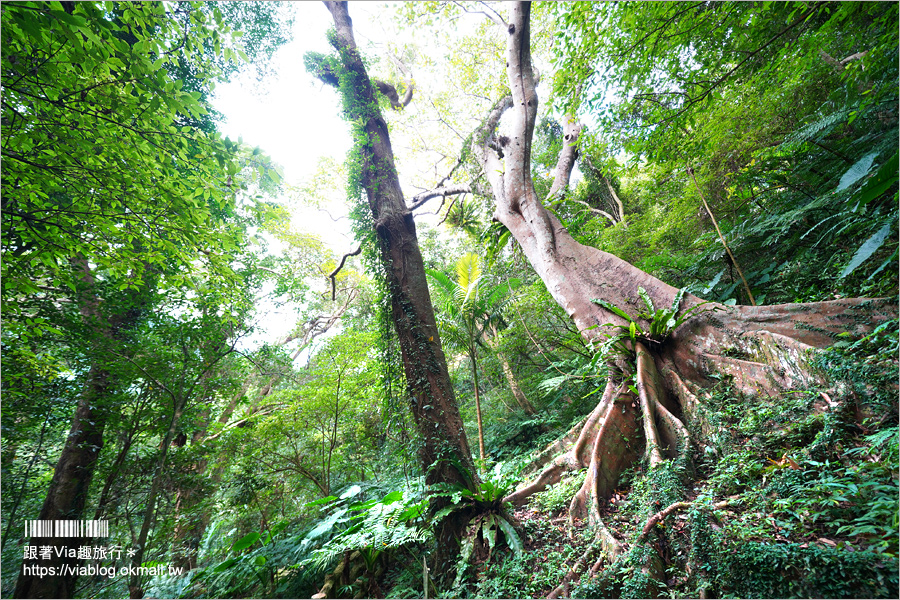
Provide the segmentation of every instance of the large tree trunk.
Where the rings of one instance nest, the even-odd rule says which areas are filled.
[[[90,486],[104,442],[104,431],[110,414],[109,397],[115,382],[109,369],[102,359],[96,359],[89,372],[67,437],[58,461],[38,519],[44,521],[82,520]],[[58,553],[54,551],[49,560],[24,560],[14,593],[15,598],[69,598],[73,596],[77,579],[74,569],[81,565],[81,560],[67,557],[67,550],[75,549],[89,542],[89,538],[73,537],[33,537],[28,541],[30,546],[51,546],[64,550]],[[81,314],[87,326],[95,331],[96,343],[101,346],[115,343],[123,333],[137,322],[147,297],[145,289],[134,292],[128,302],[107,319],[101,309],[101,300],[97,295],[95,278],[86,260],[77,256],[71,261],[73,268],[79,270]],[[54,568],[61,575],[39,577],[35,570],[37,566]]]
[[[774,394],[783,389],[814,383],[822,377],[809,366],[812,352],[829,345],[839,333],[862,334],[884,320],[897,317],[896,303],[886,300],[850,299],[827,302],[773,306],[733,307],[709,303],[660,344],[638,339],[630,345],[629,368],[635,371],[638,397],[634,397],[612,366],[604,395],[594,412],[559,444],[544,452],[535,467],[543,469],[535,480],[509,495],[506,500],[518,504],[546,486],[558,482],[565,471],[587,467],[587,479],[570,504],[570,518],[588,518],[597,525],[598,540],[611,558],[621,553],[622,545],[604,528],[598,506],[610,495],[621,473],[643,455],[651,468],[689,449],[691,439],[679,415],[690,414],[697,408],[697,397],[715,373],[731,375],[737,388],[748,394]],[[578,243],[542,204],[531,181],[530,151],[538,103],[529,47],[529,3],[513,3],[508,28],[507,65],[511,96],[498,102],[472,143],[496,200],[495,218],[508,228],[551,293],[587,339],[601,340],[629,322],[593,301],[599,299],[616,306],[637,319],[644,306],[637,290],[643,288],[657,307],[670,306],[679,291],[611,254]],[[575,161],[580,126],[572,120],[564,128],[565,141],[551,195],[560,192],[567,182]],[[505,138],[494,135],[502,113],[510,109],[512,126]],[[686,294],[680,307],[685,311],[704,302],[699,298]],[[654,560],[645,565],[648,572],[655,571]]]
[[[346,2],[325,2],[335,21],[337,46],[341,62],[341,90],[348,119],[359,124],[358,149],[360,156],[361,183],[366,192],[373,219],[391,305],[391,312],[401,351],[411,409],[421,437],[419,456],[428,483],[457,484],[473,490],[477,476],[441,346],[412,214],[407,209],[396,171],[387,125],[379,110],[376,93],[356,46]],[[458,542],[468,521],[468,517],[456,511],[444,519],[437,533],[439,554],[437,569],[449,573],[450,563],[458,552]],[[433,508],[438,509],[447,502],[442,499],[433,502]]]

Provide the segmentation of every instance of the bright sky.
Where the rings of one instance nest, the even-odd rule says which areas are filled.
[[[255,83],[245,76],[216,87],[214,104],[225,114],[227,120],[223,127],[224,132],[233,137],[242,136],[244,141],[252,145],[258,145],[284,166],[289,178],[295,179],[304,174],[302,155],[313,157],[322,151],[339,151],[350,139],[342,139],[338,116],[334,110],[335,95],[333,91],[313,83],[313,79],[303,70],[302,59],[306,51],[327,52],[326,32],[331,23],[330,16],[322,3],[316,2],[298,2],[293,41],[278,50],[273,60],[275,76],[266,80],[261,90],[255,90]]]
[[[311,177],[321,157],[331,157],[341,165],[351,145],[348,125],[340,118],[339,98],[335,90],[313,79],[303,67],[303,55],[309,51],[328,52],[330,48],[326,39],[326,32],[332,25],[331,15],[322,2],[298,2],[296,6],[293,41],[278,50],[274,57],[274,76],[266,79],[260,90],[252,77],[238,77],[234,81],[216,86],[213,104],[226,118],[219,130],[232,139],[241,139],[251,146],[257,146],[283,168],[286,185],[296,185]],[[295,214],[293,221],[295,228],[317,233],[338,256],[351,250],[355,245],[349,231],[350,223],[346,218],[336,222],[323,211],[309,209]],[[259,307],[261,315],[260,332],[252,338],[275,341],[288,333],[295,321],[293,310]],[[363,3],[353,2],[350,8],[359,40],[364,40],[367,11]],[[345,212],[341,206],[329,208],[335,219]],[[368,4],[371,8],[384,6]]]
[[[309,177],[315,169],[319,157],[330,156],[341,162],[351,144],[347,125],[340,119],[337,92],[315,80],[303,68],[303,55],[309,51],[328,52],[326,32],[331,25],[331,16],[321,2],[302,2],[297,4],[293,41],[279,49],[274,58],[274,77],[267,78],[260,88],[251,77],[242,77],[216,88],[214,103],[227,119],[220,129],[232,139],[240,138],[250,146],[258,146],[284,169],[287,184],[296,184]]]
[[[286,185],[298,185],[311,178],[324,156],[342,165],[351,145],[349,127],[340,117],[340,100],[336,91],[313,78],[303,67],[303,56],[307,51],[330,52],[326,34],[332,23],[331,15],[321,2],[299,2],[292,5],[296,8],[293,41],[278,50],[273,59],[275,75],[266,79],[261,90],[253,77],[238,77],[230,83],[217,85],[213,103],[226,119],[220,128],[225,135],[260,148],[284,169]],[[337,204],[328,207],[330,213],[310,208],[294,212],[293,228],[318,234],[338,257],[356,248],[348,219],[332,220],[346,214],[345,206]],[[375,15],[390,9],[383,3],[351,2],[349,8],[357,42],[365,52],[378,54],[384,43],[396,41],[379,23]],[[292,310],[261,306],[257,307],[260,315],[258,332],[248,342],[252,344],[262,340],[274,341],[284,337],[295,323],[296,315]],[[404,37],[430,47],[432,30],[412,28],[404,32]],[[453,30],[473,31],[476,24],[484,20],[484,15],[469,15],[453,24]],[[399,161],[413,160],[409,148],[397,147]],[[415,73],[417,82],[428,87],[427,71]],[[436,217],[421,215],[416,220],[436,222]],[[417,193],[417,188],[405,185],[407,195]],[[437,170],[449,169],[450,164],[440,163]],[[343,199],[343,190],[335,190],[335,197]]]

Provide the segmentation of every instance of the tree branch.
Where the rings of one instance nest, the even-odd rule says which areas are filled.
[[[340,263],[334,271],[328,275],[329,279],[331,280],[332,294],[332,301],[336,300],[336,278],[337,274],[341,271],[344,265],[347,258],[353,256],[360,255],[362,248],[361,244],[355,251],[343,255]]]
[[[578,139],[582,129],[582,125],[573,117],[569,116],[566,120],[564,127],[564,133],[563,146],[561,150],[557,161],[555,178],[548,196],[548,200],[557,197],[561,197],[567,187],[578,156]]]
[[[603,210],[592,207],[591,205],[584,201],[571,198],[568,201],[580,204],[586,207],[593,213],[598,214],[605,217],[610,221],[612,225],[616,225],[618,222],[615,217],[611,214]]]
[[[440,187],[420,193],[411,199],[412,204],[407,207],[410,213],[420,207],[430,200],[436,197],[443,197],[469,193],[473,191],[471,184],[456,184],[458,185],[444,186]]]

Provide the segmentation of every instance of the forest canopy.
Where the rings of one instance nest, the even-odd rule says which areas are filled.
[[[2,14],[2,587],[3,597],[894,597],[898,586],[898,111],[898,10],[896,2],[401,3],[365,15],[361,3],[125,2],[4,2]],[[215,87],[235,80],[262,87],[278,76],[303,80],[312,94],[329,94],[353,139],[342,166],[327,159],[305,180],[291,180],[266,150],[226,136]],[[339,189],[352,241],[336,248],[331,232],[304,224]],[[334,25],[308,54],[274,62],[303,30],[307,10],[329,15]]]

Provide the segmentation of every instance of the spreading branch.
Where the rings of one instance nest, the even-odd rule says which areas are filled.
[[[564,126],[564,130],[563,147],[559,155],[555,171],[556,173],[549,195],[550,199],[562,196],[567,188],[578,154],[578,140],[583,126],[573,117],[568,117]]]
[[[868,53],[867,51],[859,52],[853,54],[841,60],[835,59],[823,50],[819,49],[819,56],[827,63],[835,68],[836,70],[841,71],[845,69],[848,63],[865,57]]]
[[[612,225],[616,225],[618,222],[616,218],[610,213],[601,209],[594,208],[591,205],[584,201],[572,198],[568,200],[570,201],[584,206],[593,213],[600,215],[606,218],[610,221]]]

